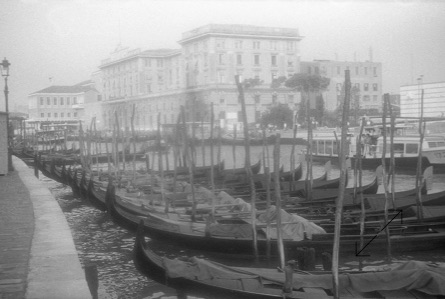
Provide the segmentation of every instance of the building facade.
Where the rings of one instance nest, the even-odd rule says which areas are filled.
[[[402,117],[420,117],[421,113],[422,93],[423,89],[423,117],[445,117],[445,82],[438,82],[436,83],[424,83],[413,85],[400,86],[400,111]]]
[[[176,123],[182,105],[189,120],[197,121],[210,118],[210,107],[213,103],[215,118],[221,126],[229,126],[240,122],[241,107],[235,82],[235,75],[239,76],[241,82],[245,79],[255,79],[262,83],[245,91],[248,122],[254,122],[271,105],[283,103],[294,109],[300,98],[299,93],[283,88],[271,89],[271,84],[274,79],[283,76],[287,77],[300,72],[299,42],[302,38],[297,29],[234,25],[213,25],[200,27],[184,33],[180,41],[181,49],[166,49],[142,51],[119,48],[107,59],[103,61],[99,67],[96,86],[101,85],[98,89],[103,95],[103,117],[105,127],[110,129],[117,121],[121,127],[128,127],[134,110],[134,125],[136,129],[148,130],[156,128],[158,116],[162,124]]]
[[[336,109],[344,99],[344,94],[343,87],[345,79],[345,70],[350,70],[350,75],[352,87],[352,94],[351,101],[355,100],[359,103],[360,109],[374,111],[382,111],[382,67],[381,63],[368,61],[364,62],[346,62],[326,60],[316,60],[314,61],[301,63],[301,72],[311,74],[317,74],[330,79],[330,84],[326,91],[322,93],[326,109],[332,111]]]
[[[91,118],[85,111],[87,106],[101,101],[101,96],[94,87],[94,83],[90,80],[71,86],[51,86],[28,95],[29,118],[26,122],[37,130],[39,130],[42,123],[48,124],[51,123],[75,123],[80,121],[89,122]],[[99,107],[95,109],[101,109]]]

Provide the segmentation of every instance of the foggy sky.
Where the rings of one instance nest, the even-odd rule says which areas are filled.
[[[211,23],[236,24],[298,28],[304,38],[300,44],[302,62],[315,59],[335,59],[336,52],[340,61],[364,61],[369,59],[369,47],[373,48],[373,60],[383,64],[383,92],[398,93],[401,85],[416,83],[416,79],[422,74],[424,83],[445,81],[445,38],[443,34],[445,27],[445,2],[436,1],[307,1],[236,1],[216,0],[206,1],[184,0],[180,1],[110,0],[62,0],[52,1],[24,0],[2,0],[0,11],[0,61],[5,57],[11,62],[9,83],[10,97],[10,110],[13,111],[16,104],[27,105],[27,95],[51,85],[72,85],[91,78],[91,73],[96,70],[101,60],[107,58],[120,42],[124,47],[148,49],[161,48],[179,48],[178,42],[183,32]],[[0,111],[4,111],[4,95],[0,93]],[[3,79],[0,83],[0,91],[5,87]]]

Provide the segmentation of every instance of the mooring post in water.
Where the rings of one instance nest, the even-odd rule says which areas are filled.
[[[347,122],[349,118],[350,94],[351,87],[350,74],[350,70],[345,70],[345,97],[343,107],[342,122],[341,137],[339,157],[340,173],[340,179],[339,192],[336,205],[334,234],[333,251],[332,261],[333,293],[335,299],[340,298],[339,295],[339,259],[340,239],[340,235],[342,219],[343,205],[346,182],[347,169],[346,166],[346,158],[345,160],[346,152]]]
[[[294,267],[295,261],[293,260],[287,262],[287,264],[283,269],[285,276],[285,281],[283,285],[283,298],[287,298],[287,295],[291,295],[292,294],[293,286],[293,279]]]
[[[39,178],[39,168],[38,170],[39,164],[37,154],[37,152],[34,156],[34,173],[36,178]]]
[[[94,264],[90,263],[86,263],[84,269],[85,273],[85,277],[91,294],[93,299],[97,299],[98,297],[98,289],[99,283],[97,266]]]
[[[250,149],[250,140],[249,136],[247,116],[245,100],[243,87],[239,80],[240,80],[239,75],[235,75],[235,80],[237,87],[239,95],[239,99],[241,104],[241,108],[242,115],[244,136],[245,142],[245,167],[247,176],[249,180],[251,195],[251,204],[252,208],[251,212],[252,228],[253,249],[255,258],[258,259],[257,235],[256,226],[256,192],[252,172],[251,168]]]

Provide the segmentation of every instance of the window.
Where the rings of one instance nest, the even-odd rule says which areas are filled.
[[[225,99],[224,98],[220,98],[220,101],[219,99],[220,104],[224,104],[225,103]]]
[[[337,155],[338,153],[338,149],[339,149],[337,145],[337,142],[335,141],[333,141],[333,155]]]
[[[393,144],[393,149],[395,154],[403,154],[404,152],[404,144],[402,143],[397,143]],[[390,147],[387,147],[387,152],[390,153],[391,151]]]
[[[242,40],[238,40],[236,41],[235,42],[235,48],[238,49],[242,49],[243,42]]]
[[[40,97],[40,106],[43,106],[44,104],[44,98],[42,97]]]
[[[41,118],[44,118],[44,113],[39,114],[41,115]]]
[[[57,99],[55,96],[53,99],[53,104],[56,105],[57,105]]]
[[[47,106],[51,105],[50,99],[51,98],[47,97]]]
[[[293,67],[294,65],[294,56],[292,55],[288,55],[287,60],[287,66],[289,67]]]
[[[71,113],[69,111],[67,114],[68,119],[69,118],[71,117]]]
[[[273,66],[277,66],[277,56],[276,55],[272,55],[271,58],[271,65]]]
[[[259,64],[260,66],[260,55],[258,54],[254,54],[254,65],[258,66]]]
[[[369,84],[368,83],[364,83],[364,91],[368,91],[369,89]]]
[[[355,85],[354,85],[357,90],[360,91],[360,83],[355,83]]]
[[[219,54],[219,63],[220,65],[224,65],[225,63],[225,55],[223,54]]]
[[[328,140],[326,140],[325,147],[325,153],[328,155],[332,155],[332,149],[333,149],[332,145],[332,141]]]
[[[260,49],[260,42],[258,41],[254,41],[253,44],[253,49]]]
[[[73,104],[76,105],[77,103],[77,97],[73,97]]]
[[[54,117],[57,118],[58,117],[58,113],[54,113]]]
[[[407,143],[406,146],[406,153],[409,154],[416,154],[418,153],[418,149],[419,145],[417,144],[411,144]]]
[[[217,39],[216,42],[216,48],[223,49],[225,48],[225,40],[223,39]]]
[[[47,117],[50,118],[51,117],[51,113],[47,113]]]
[[[67,97],[66,102],[67,105],[70,105],[70,97]]]
[[[364,95],[363,98],[364,101],[370,101],[370,96],[368,95]]]
[[[254,98],[255,104],[260,104],[261,100],[260,95],[255,95]]]
[[[218,74],[218,82],[221,83],[225,83],[225,75],[223,71],[219,71]]]
[[[237,54],[237,59],[236,57],[237,61],[237,65],[242,65],[242,54]]]
[[[64,105],[64,99],[62,96],[60,99],[60,105]]]
[[[375,83],[373,85],[373,91],[378,91],[378,85],[379,84]]]
[[[318,146],[317,145],[317,141],[312,141],[312,147],[311,145],[312,149],[312,152],[315,154],[317,154],[317,150]]]
[[[60,115],[61,118],[64,118],[64,114],[63,111]]]

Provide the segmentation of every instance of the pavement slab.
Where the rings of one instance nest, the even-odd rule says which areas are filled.
[[[92,298],[81,266],[68,224],[62,211],[56,200],[49,190],[34,176],[34,172],[20,159],[13,157],[14,171],[10,172],[5,176],[0,176],[0,299],[17,299],[21,298],[36,299],[49,299],[54,298],[78,299]]]

